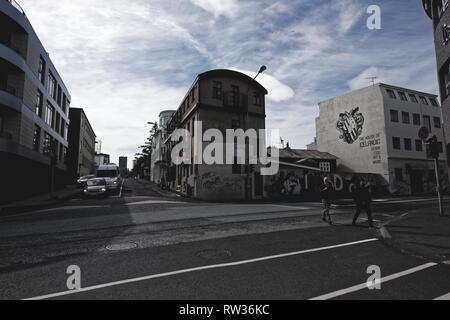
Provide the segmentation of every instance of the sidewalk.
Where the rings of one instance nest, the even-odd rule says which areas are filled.
[[[450,264],[450,211],[448,208],[445,217],[439,217],[437,209],[429,210],[422,209],[409,212],[385,225],[385,232],[382,232],[385,243],[397,249],[412,255],[429,260],[440,263]]]
[[[52,199],[50,193],[44,194],[20,201],[15,202],[4,206],[0,206],[0,216],[4,214],[19,213],[37,210],[43,209],[58,203],[60,203],[70,199],[74,197],[75,195],[80,194],[80,189],[76,188],[76,186],[66,186],[65,188],[54,192],[54,196]]]

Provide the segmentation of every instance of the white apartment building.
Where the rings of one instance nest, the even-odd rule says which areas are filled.
[[[418,133],[420,128],[425,126],[431,131],[430,136],[436,135],[439,141],[444,145],[444,134],[441,108],[435,95],[384,84],[378,84],[351,92],[342,96],[319,103],[320,115],[316,120],[317,142],[319,151],[328,152],[338,157],[338,172],[348,173],[373,174],[382,175],[390,192],[396,194],[417,194],[435,191],[435,182],[434,161],[427,158],[427,146],[419,137]],[[444,186],[448,186],[448,172],[444,151],[442,147],[440,166],[440,178]]]

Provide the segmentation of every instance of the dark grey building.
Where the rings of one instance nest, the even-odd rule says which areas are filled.
[[[25,14],[17,2],[8,0],[0,0],[0,164],[0,178],[2,182],[0,188],[1,199],[13,200],[22,198],[35,192],[43,192],[50,188],[51,165],[53,160],[57,185],[64,183],[66,176],[65,156],[68,146],[67,137],[69,122],[68,113],[71,97],[63,81]]]
[[[441,100],[445,130],[446,141],[450,143],[450,0],[423,0],[424,8],[428,16],[432,19],[435,43],[437,62],[438,75],[439,81]],[[449,154],[450,146],[447,143],[447,151]]]
[[[69,130],[68,140],[69,144],[69,148],[67,156],[67,164],[69,175],[71,182],[76,181],[78,177],[88,175],[94,173],[95,153],[95,147],[96,135],[83,109],[79,108],[70,108],[69,115],[71,124]]]

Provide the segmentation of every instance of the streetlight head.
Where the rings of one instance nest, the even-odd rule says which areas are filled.
[[[262,65],[259,71],[259,73],[262,73],[267,70],[267,68],[264,64],[263,67]]]

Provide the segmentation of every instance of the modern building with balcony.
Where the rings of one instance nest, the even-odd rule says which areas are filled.
[[[39,39],[26,15],[17,2],[10,0],[0,0],[0,178],[2,182],[0,193],[3,199],[13,200],[22,198],[37,191],[42,192],[50,188],[51,172],[54,167],[56,184],[62,185],[66,179],[66,169],[65,158],[68,146],[67,136],[70,122],[68,116],[71,97],[64,83]]]
[[[427,14],[432,20],[434,35],[436,53],[438,77],[439,81],[441,101],[444,123],[445,137],[446,139],[447,159],[450,159],[450,0],[423,0],[423,5]]]
[[[233,164],[212,164],[195,164],[196,160],[207,147],[211,141],[203,143],[203,148],[196,151],[194,142],[197,137],[196,132],[203,135],[209,129],[219,130],[226,138],[226,129],[256,130],[265,129],[265,97],[269,92],[254,79],[242,73],[230,70],[219,69],[206,72],[199,75],[195,80],[168,124],[168,132],[172,133],[176,129],[181,128],[186,130],[191,134],[193,150],[190,164],[175,165],[170,162],[171,153],[174,143],[169,135],[166,141],[167,146],[164,159],[171,164],[166,180],[170,187],[189,197],[205,200],[238,200],[264,197],[264,182],[258,166],[249,166],[247,158],[244,165],[236,156]],[[202,122],[202,131],[198,130],[196,126],[198,122]],[[226,155],[225,145],[222,153]]]

